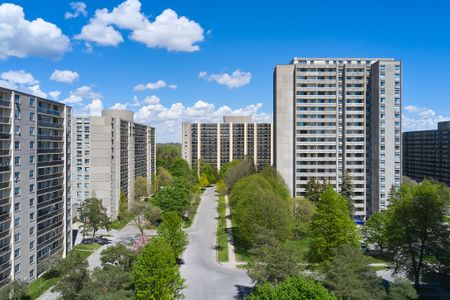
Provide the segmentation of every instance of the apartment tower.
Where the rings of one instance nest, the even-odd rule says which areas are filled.
[[[450,187],[450,121],[445,122],[439,122],[437,130],[428,130],[408,132],[403,132],[403,175],[420,182],[426,178],[433,179],[446,184]]]
[[[43,271],[43,262],[51,256],[63,257],[72,245],[70,181],[71,155],[70,151],[71,115],[71,108],[63,104],[21,92],[0,87],[0,287],[12,280],[30,281]]]
[[[126,196],[130,204],[134,199],[134,186],[135,178],[139,176],[146,177],[150,183],[156,171],[155,161],[156,157],[155,128],[133,122],[133,112],[122,110],[103,110],[101,116],[79,117],[74,118],[73,129],[73,146],[74,160],[73,194],[74,204],[77,211],[85,199],[91,197],[94,193],[97,198],[101,199],[109,217],[113,219],[117,218],[119,211],[120,195],[122,191]]]
[[[314,177],[320,181],[330,183],[338,192],[344,172],[348,172],[352,179],[355,194],[354,201],[356,219],[364,219],[367,215],[386,209],[389,189],[400,185],[401,165],[401,62],[393,59],[353,58],[294,58],[290,64],[276,66],[274,72],[274,119],[275,145],[274,164],[285,180],[293,196],[303,196],[309,178]]]
[[[224,164],[233,160],[240,160],[248,158],[253,160],[256,168],[260,170],[267,166],[272,165],[273,160],[272,125],[269,123],[252,123],[251,117],[247,116],[225,116],[222,123],[182,123],[182,155],[192,168],[199,161],[210,164],[218,169]]]

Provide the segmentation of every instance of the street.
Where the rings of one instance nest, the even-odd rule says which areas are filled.
[[[222,299],[241,299],[249,290],[253,285],[245,270],[236,269],[219,264],[216,259],[216,252],[215,248],[216,244],[217,216],[217,198],[215,194],[215,188],[210,187],[204,193],[193,224],[187,231],[189,238],[189,244],[183,256],[184,263],[181,267],[181,275],[186,281],[187,288],[183,292],[186,298],[194,300],[211,299],[219,300]]]

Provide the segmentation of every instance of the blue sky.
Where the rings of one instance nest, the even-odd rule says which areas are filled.
[[[217,121],[224,114],[253,114],[255,119],[261,121],[271,120],[272,108],[272,74],[274,66],[279,63],[288,63],[293,56],[320,57],[392,57],[403,60],[403,91],[404,125],[405,130],[434,128],[436,121],[450,119],[450,1],[319,1],[279,1],[273,2],[235,1],[85,1],[81,2],[40,0],[36,1],[18,1],[0,5],[0,84],[33,91],[49,98],[56,98],[72,105],[78,114],[99,113],[101,108],[127,108],[135,111],[137,121],[157,126],[159,142],[180,141],[180,121]],[[142,92],[137,85],[148,85]]]

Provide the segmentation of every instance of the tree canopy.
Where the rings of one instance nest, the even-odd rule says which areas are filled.
[[[173,212],[168,212],[163,215],[162,222],[157,230],[159,236],[164,238],[171,247],[174,253],[177,258],[182,254],[186,247],[188,242],[187,238],[187,234],[182,229],[183,222],[181,218],[177,213]]]
[[[110,224],[110,220],[106,213],[106,208],[102,204],[102,200],[95,197],[87,199],[82,203],[80,213],[80,218],[84,224],[87,224],[93,231],[93,239],[95,239],[95,235],[99,228],[107,228],[108,230]]]

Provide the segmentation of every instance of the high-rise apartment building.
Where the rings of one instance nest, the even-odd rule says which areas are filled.
[[[403,132],[403,175],[407,176],[419,182],[426,178],[433,179],[446,184],[450,186],[450,121],[445,122],[438,122],[438,130],[428,130],[408,132]]]
[[[63,104],[10,89],[0,88],[0,286],[11,280],[33,280],[42,272],[42,263],[51,256],[63,257],[72,245],[70,182],[71,154],[70,142],[71,126],[71,108]]]
[[[189,164],[192,167],[200,160],[213,166],[219,169],[224,164],[233,160],[240,160],[248,158],[253,160],[256,168],[261,171],[265,166],[272,165],[273,159],[272,124],[268,123],[252,123],[251,117],[245,116],[224,116],[224,123],[182,123],[182,156]]]
[[[134,200],[134,186],[135,178],[139,176],[147,177],[149,184],[156,171],[155,161],[156,157],[155,128],[133,122],[133,112],[121,110],[103,110],[101,116],[79,117],[74,118],[73,124],[72,149],[74,156],[73,166],[74,170],[72,198],[77,211],[85,199],[91,197],[93,193],[101,200],[111,218],[117,218],[119,211],[120,195],[121,191],[126,195],[129,203]]]
[[[274,72],[274,121],[275,145],[274,164],[285,180],[293,196],[303,196],[309,178],[314,177],[320,181],[326,181],[338,191],[344,172],[349,172],[353,182],[355,214],[358,219],[387,208],[387,197],[391,186],[400,186],[401,165],[401,62],[393,59],[353,58],[294,58],[290,64],[276,66]]]

